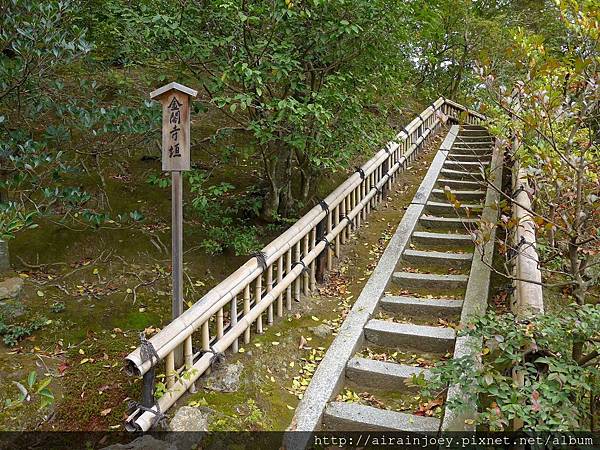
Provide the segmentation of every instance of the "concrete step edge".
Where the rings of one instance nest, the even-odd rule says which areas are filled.
[[[439,419],[430,417],[420,416],[382,409],[356,403],[334,402],[330,402],[325,409],[323,416],[323,423],[326,429],[338,431],[401,431],[421,433],[438,431],[441,423]],[[354,443],[360,446],[360,442]]]

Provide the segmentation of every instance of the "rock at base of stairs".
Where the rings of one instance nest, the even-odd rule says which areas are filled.
[[[187,406],[182,406],[177,411],[169,424],[169,430],[176,432],[208,432],[209,418],[213,411],[209,408],[199,408]]]
[[[25,307],[19,298],[23,285],[23,279],[16,277],[10,278],[0,282],[0,315],[9,319],[22,315],[25,311]]]
[[[236,392],[240,386],[240,379],[242,371],[244,367],[241,362],[236,362],[236,363],[223,366],[212,371],[210,375],[203,380],[201,379],[200,383],[202,387],[211,390],[222,392]]]
[[[22,289],[23,285],[23,280],[18,277],[13,277],[0,282],[0,301],[3,300],[18,298]]]

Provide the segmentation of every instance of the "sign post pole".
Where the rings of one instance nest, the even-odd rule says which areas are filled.
[[[163,108],[162,121],[162,170],[171,172],[172,184],[172,316],[173,320],[183,313],[183,198],[182,171],[190,171],[190,100],[197,95],[197,91],[177,83],[171,83],[151,92],[150,97],[160,102]],[[175,351],[175,367],[183,366],[183,350],[180,345]]]

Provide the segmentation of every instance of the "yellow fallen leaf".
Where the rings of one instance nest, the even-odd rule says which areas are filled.
[[[85,351],[83,349],[79,349],[79,354],[83,354],[81,355],[85,354]]]
[[[80,365],[84,364],[90,361],[89,360],[88,358],[87,358],[85,358],[80,361]]]
[[[102,410],[100,413],[101,416],[105,416],[109,414],[110,413],[112,409],[111,408],[107,408],[107,409]]]
[[[44,297],[45,293],[40,290],[39,291],[38,289],[37,294],[39,297]]]

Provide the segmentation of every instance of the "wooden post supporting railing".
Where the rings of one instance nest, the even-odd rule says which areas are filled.
[[[196,379],[209,370],[214,360],[227,350],[237,351],[239,337],[247,344],[251,339],[251,328],[256,324],[256,333],[263,332],[263,313],[269,325],[273,320],[273,303],[277,304],[277,316],[283,315],[283,298],[285,293],[286,310],[291,310],[293,299],[300,301],[302,292],[308,294],[322,278],[325,266],[329,269],[333,266],[333,258],[340,255],[340,246],[367,216],[367,209],[382,199],[382,189],[386,188],[448,120],[455,120],[462,113],[479,120],[483,117],[459,105],[440,98],[425,110],[399,133],[395,139],[362,166],[318,205],[313,208],[286,231],[265,247],[259,256],[251,259],[201,298],[180,316],[146,342],[158,358],[144,358],[140,348],[127,355],[125,370],[132,375],[144,375],[162,361],[166,364],[168,390],[149,411],[138,409],[129,416],[126,425],[127,429],[145,431],[152,427],[158,411],[166,411],[187,389],[192,389]],[[185,343],[185,365],[175,368],[174,349]],[[191,359],[189,352],[193,333],[201,332],[201,351],[191,349]],[[236,304],[238,296],[243,296],[243,307],[240,315]],[[222,309],[229,305],[230,317],[226,322]],[[210,323],[215,324],[213,336],[210,331]]]

